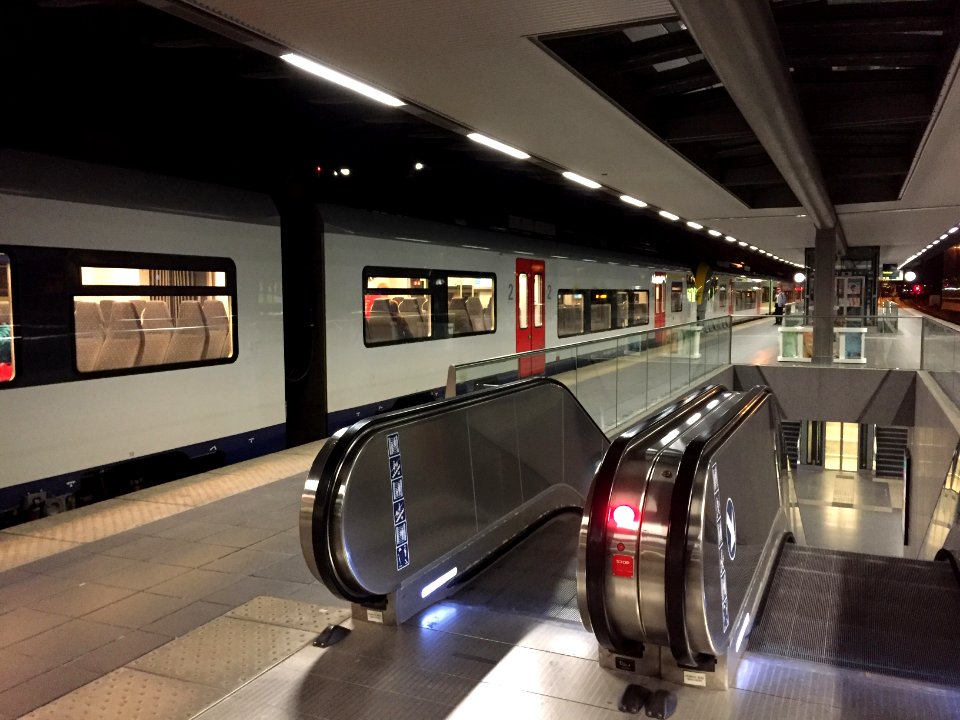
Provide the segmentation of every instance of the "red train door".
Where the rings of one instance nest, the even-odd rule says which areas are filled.
[[[665,288],[666,278],[664,274],[657,274],[657,278],[660,282],[654,282],[654,327],[658,328],[666,326],[665,293]]]
[[[545,261],[519,258],[516,261],[515,293],[516,301],[516,349],[517,353],[545,348],[545,320],[544,316],[545,276]],[[543,373],[545,364],[543,355],[520,359],[519,368],[520,378]]]

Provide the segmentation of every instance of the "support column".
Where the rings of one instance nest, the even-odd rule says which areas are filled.
[[[833,325],[837,300],[835,279],[838,248],[837,230],[833,228],[816,230],[815,244],[814,279],[814,308],[813,329],[814,335],[813,364],[831,365],[833,358]]]

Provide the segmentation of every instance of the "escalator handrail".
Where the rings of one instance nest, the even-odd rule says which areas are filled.
[[[664,586],[667,632],[672,653],[679,665],[696,668],[703,664],[703,658],[699,658],[690,646],[686,623],[686,579],[688,566],[687,543],[693,490],[698,473],[705,459],[709,461],[716,449],[761,406],[773,396],[771,390],[764,386],[756,386],[745,393],[741,401],[719,429],[696,437],[686,447],[680,462],[672,495],[667,533]]]
[[[622,461],[627,452],[640,443],[648,443],[653,439],[662,437],[666,426],[675,420],[675,413],[686,410],[692,411],[727,390],[721,385],[708,385],[698,391],[696,395],[669,406],[652,417],[644,419],[618,436],[608,448],[595,476],[589,495],[589,502],[584,511],[590,519],[584,551],[585,585],[587,610],[592,627],[599,643],[611,651],[623,651],[629,643],[608,620],[606,609],[605,581],[607,544],[606,538],[607,526],[606,520],[610,496]]]
[[[317,569],[327,587],[345,599],[360,604],[378,604],[386,601],[384,596],[366,591],[336,559],[331,549],[336,541],[333,531],[336,503],[342,487],[341,471],[360,451],[368,440],[382,429],[459,411],[539,386],[557,386],[582,408],[581,404],[564,384],[552,378],[535,378],[521,380],[495,388],[415,407],[393,411],[361,420],[335,434],[324,446],[312,465],[307,479],[317,481],[311,521],[312,550]],[[583,414],[590,419],[598,434],[606,435],[584,408]],[[327,549],[322,554],[317,552],[318,548]]]

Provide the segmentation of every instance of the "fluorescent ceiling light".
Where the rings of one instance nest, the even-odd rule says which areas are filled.
[[[930,249],[934,246],[931,244],[927,246],[926,245],[926,249]]]
[[[665,210],[660,210],[658,214],[662,217],[672,221],[676,221],[680,219],[678,215]]]
[[[948,235],[945,233],[946,234],[942,234],[939,239],[942,240],[947,239]]]
[[[750,244],[749,249],[753,251],[757,251],[758,249],[758,247]]]
[[[489,247],[473,245],[469,244],[463,244],[462,247],[469,249],[485,250],[489,250],[490,248]]]
[[[551,255],[551,258],[560,259],[568,259],[568,256]]]
[[[940,241],[939,239],[932,242],[933,245],[936,245],[940,243]]]
[[[724,234],[714,229],[708,229],[708,234],[714,237],[720,237]]]
[[[648,207],[648,204],[645,202],[628,195],[621,195],[620,198],[625,203],[633,205],[637,207],[644,208]]]
[[[725,240],[729,242],[737,242],[737,240],[735,237],[727,235],[726,237],[725,235]],[[742,243],[745,244],[747,243]]]
[[[468,138],[476,142],[497,150],[518,159],[527,159],[531,156],[523,151],[478,133],[473,132],[467,135]]]
[[[704,226],[696,222],[692,221],[687,221],[687,226],[695,230],[702,230]]]
[[[399,107],[405,105],[405,102],[393,96],[326,66],[293,53],[281,54],[281,59],[305,71],[392,107]]]
[[[586,262],[590,262],[594,263],[598,262],[597,260],[589,258],[584,258],[583,261]]]
[[[960,227],[956,226],[953,227],[948,230],[948,232],[949,234],[953,234],[957,232]]]
[[[749,244],[747,242],[743,241],[737,241],[739,246],[744,247],[745,247]]]
[[[600,183],[598,183],[590,179],[569,171],[564,171],[562,174],[565,178],[591,189],[597,189],[601,187]]]

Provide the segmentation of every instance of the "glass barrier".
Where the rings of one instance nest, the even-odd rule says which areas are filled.
[[[731,339],[731,318],[723,317],[700,322],[696,322],[502,357],[453,367],[448,378],[447,396],[458,395],[506,383],[521,377],[538,376],[554,377],[568,387],[605,432],[627,422],[656,404],[674,397],[706,376],[730,363]]]
[[[818,364],[814,354],[814,331],[824,319],[832,334],[832,352],[829,361],[818,363],[836,366],[859,366],[876,369],[918,370],[924,367],[926,352],[925,336],[929,319],[921,316],[898,315],[895,309],[885,309],[882,315],[822,318],[799,314],[786,314],[781,325],[765,320],[735,326],[732,333],[732,362],[736,364],[763,365],[806,363]]]
[[[953,326],[933,318],[925,317],[924,322],[921,348],[922,360],[922,369],[928,371],[931,375],[954,402],[960,404],[960,332]]]

